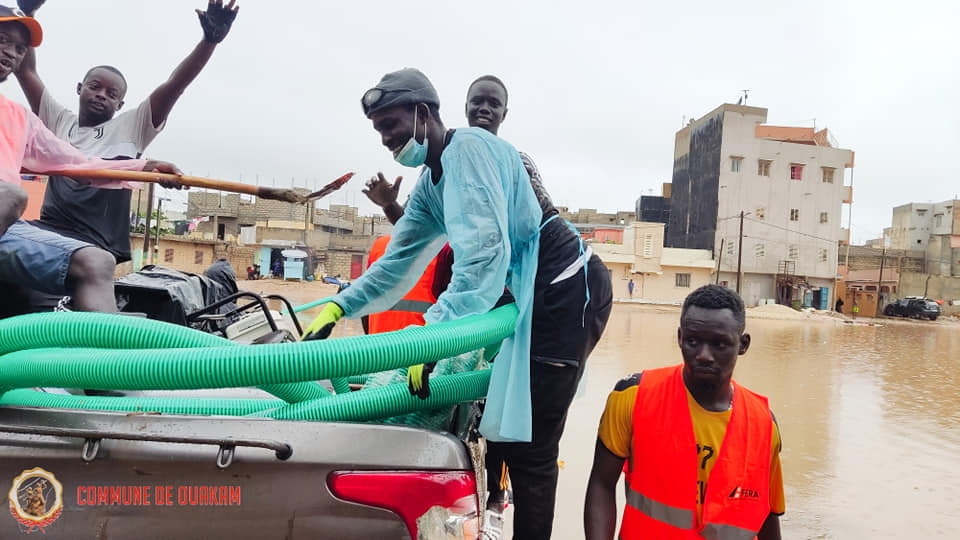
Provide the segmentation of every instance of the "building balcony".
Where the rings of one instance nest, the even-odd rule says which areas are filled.
[[[843,186],[843,203],[847,204],[851,204],[853,202],[852,195],[852,186]]]

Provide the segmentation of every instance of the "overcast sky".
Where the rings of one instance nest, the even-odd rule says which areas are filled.
[[[172,112],[166,129],[148,149],[147,156],[173,161],[192,174],[271,185],[315,188],[351,170],[359,176],[329,201],[359,205],[365,214],[375,210],[360,192],[365,179],[381,170],[390,176],[405,175],[404,194],[412,190],[415,171],[395,164],[360,111],[359,97],[386,72],[409,66],[423,70],[439,89],[442,116],[448,128],[465,125],[463,105],[468,83],[489,72],[502,78],[510,89],[509,115],[499,134],[533,156],[557,205],[631,211],[638,196],[656,192],[671,178],[674,136],[685,118],[702,116],[724,102],[736,102],[741,89],[750,89],[749,105],[768,108],[769,124],[828,127],[842,147],[856,151],[853,238],[857,243],[878,236],[890,220],[892,206],[912,201],[942,201],[960,193],[956,162],[960,147],[960,3],[954,1],[662,2],[606,1],[368,1],[240,0],[241,10],[232,32]],[[45,30],[44,44],[38,49],[38,70],[55,98],[75,110],[75,86],[87,68],[110,63],[123,70],[129,82],[128,108],[144,100],[203,35],[193,9],[206,7],[202,0],[49,0],[37,15]],[[13,77],[1,87],[4,95],[26,103]]]

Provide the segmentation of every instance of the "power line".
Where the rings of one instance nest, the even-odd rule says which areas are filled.
[[[828,242],[834,243],[839,241],[836,239],[831,239],[817,236],[784,227],[763,221],[758,220],[750,218],[745,218],[746,220],[778,229],[788,232],[798,234],[798,235],[812,238],[823,241]]]

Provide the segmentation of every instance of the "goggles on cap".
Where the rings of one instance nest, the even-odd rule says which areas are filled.
[[[364,114],[367,114],[369,110],[377,104],[384,96],[384,92],[378,88],[372,88],[364,94],[361,100]]]

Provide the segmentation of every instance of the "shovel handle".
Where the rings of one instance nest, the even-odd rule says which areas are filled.
[[[184,175],[142,171],[126,171],[99,169],[92,170],[66,170],[49,173],[77,178],[104,180],[131,181],[144,182],[176,181],[183,185],[187,186],[254,195],[259,195],[259,187],[243,183]]]

